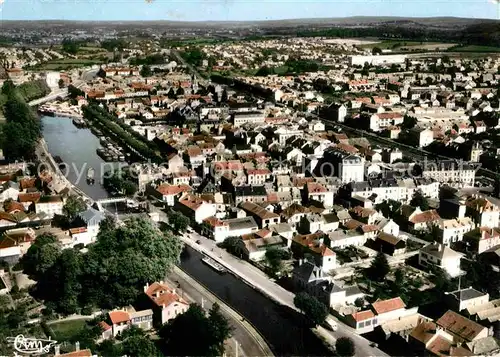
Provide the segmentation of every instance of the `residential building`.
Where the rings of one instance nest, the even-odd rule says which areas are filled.
[[[267,227],[275,224],[279,224],[281,221],[281,217],[277,214],[272,212],[257,204],[250,202],[243,202],[238,206],[242,209],[249,215],[253,217],[261,229],[262,228]]]
[[[93,208],[89,208],[84,211],[79,213],[78,215],[83,221],[86,225],[86,236],[85,241],[80,243],[91,243],[95,241],[99,232],[100,223],[106,218],[105,214]],[[79,243],[74,243],[77,244]]]
[[[150,309],[137,311],[131,306],[124,309],[119,309],[113,310],[107,313],[107,317],[105,321],[101,321],[99,324],[102,330],[101,336],[101,340],[115,338],[121,334],[132,326],[135,326],[144,330],[150,330],[153,326],[153,311]]]
[[[431,178],[439,182],[448,184],[455,187],[474,187],[476,166],[471,163],[463,162],[457,162],[453,160],[440,160],[442,161],[430,162],[425,162],[422,167],[422,176],[424,177]]]
[[[217,211],[216,204],[213,202],[206,201],[201,197],[190,194],[186,194],[177,201],[175,205],[175,208],[182,212],[182,213],[195,222],[201,224],[203,220],[209,217],[216,215]]]
[[[0,238],[0,260],[12,265],[16,264],[23,255],[27,252],[31,245],[35,240],[35,232],[30,228],[22,228],[18,229],[7,230]]]
[[[419,264],[424,267],[434,266],[438,267],[442,269],[450,276],[454,278],[462,274],[462,271],[460,269],[460,261],[463,255],[453,250],[445,245],[438,243],[433,243],[425,246],[419,252]]]
[[[261,203],[267,201],[267,192],[264,186],[250,185],[244,186],[238,186],[234,188],[234,196],[235,194],[234,200],[237,205],[243,202]]]
[[[485,252],[500,246],[500,228],[495,228],[479,227],[465,234],[463,239],[467,244],[469,250],[478,254],[481,254]]]
[[[189,304],[180,296],[177,294],[176,289],[170,287],[162,281],[158,282],[155,282],[150,285],[148,283],[144,288],[144,294],[150,299],[152,306],[154,323],[158,325],[162,325],[173,319],[178,315],[184,313],[189,308]]]
[[[56,215],[63,215],[63,210],[64,202],[61,196],[42,196],[35,204],[35,209],[37,214],[41,213],[45,213],[48,218],[52,218]]]
[[[146,192],[156,198],[164,202],[168,206],[174,207],[175,203],[183,194],[192,192],[192,188],[188,185],[184,184],[174,185],[164,184],[158,185],[151,184],[146,186]]]
[[[464,234],[474,229],[475,225],[470,217],[464,217],[464,218],[441,220],[437,225],[439,232],[439,242],[445,245],[449,246],[451,243],[461,241],[463,240]]]
[[[489,299],[489,294],[481,292],[476,290],[471,287],[461,289],[454,291],[445,293],[446,300],[449,306],[456,311],[470,310],[488,303]]]

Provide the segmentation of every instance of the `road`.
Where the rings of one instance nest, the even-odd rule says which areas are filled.
[[[54,100],[59,97],[63,98],[67,96],[68,95],[68,91],[66,88],[61,90],[52,92],[50,93],[46,96],[45,97],[34,100],[28,103],[30,106],[34,106],[42,104],[46,102]]]
[[[64,98],[68,96],[68,92],[67,88],[53,91],[46,96],[29,102],[28,104],[31,106],[35,106],[54,100],[59,97]],[[96,69],[91,69],[81,73],[80,79],[74,80],[73,85],[78,88],[79,88],[85,84],[85,82],[91,79],[96,75],[97,71]]]
[[[181,295],[189,301],[194,301],[202,304],[206,310],[210,309],[213,303],[216,302],[220,305],[222,312],[229,321],[233,329],[231,342],[228,347],[233,351],[232,355],[236,355],[235,347],[237,343],[240,354],[246,356],[273,356],[272,352],[263,338],[254,327],[239,314],[227,305],[194,279],[177,267],[166,277],[168,281],[179,283],[178,289]]]
[[[190,233],[180,237],[184,242],[200,252],[210,256],[222,264],[233,273],[238,276],[255,289],[263,293],[276,301],[297,311],[293,301],[295,295],[269,279],[262,271],[248,263],[233,256],[222,249],[218,248],[214,241],[195,233]],[[389,356],[377,348],[370,347],[370,341],[359,335],[350,327],[331,316],[338,324],[338,329],[334,332],[319,328],[314,331],[326,339],[329,343],[334,344],[337,339],[341,337],[348,337],[352,339],[356,346],[356,355],[365,357],[370,356]],[[199,240],[200,244],[195,243]]]
[[[205,80],[203,76],[199,73],[195,67],[185,61],[183,57],[181,56],[177,50],[176,50],[171,49],[171,54],[183,65],[187,67],[189,71],[197,77],[198,81],[199,84],[205,87],[209,85],[209,81]]]

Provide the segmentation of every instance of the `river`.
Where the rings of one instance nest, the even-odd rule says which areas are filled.
[[[60,156],[66,165],[66,177],[74,184],[88,195],[94,199],[101,199],[109,197],[108,193],[103,187],[101,183],[102,174],[119,164],[107,163],[97,155],[96,150],[100,145],[96,136],[88,129],[79,129],[74,126],[70,118],[42,116],[41,119],[43,127],[43,136],[47,144],[49,151],[53,157]],[[86,179],[87,171],[91,166],[95,171],[95,184],[91,185],[87,184]]]
[[[302,315],[291,309],[275,303],[269,299],[229,273],[220,274],[206,265],[201,260],[202,254],[187,246],[181,257],[181,268],[207,288],[214,294],[246,318],[264,337],[275,355],[282,356],[325,356],[333,354],[323,345],[321,340],[307,327]]]
[[[276,355],[285,356],[320,356],[331,355],[330,351],[324,347],[321,340],[314,335],[306,325],[301,315],[287,307],[282,307],[260,293],[256,291],[229,273],[221,275],[202,263],[201,259],[202,255],[188,246],[182,256],[180,267],[251,322],[264,337]],[[69,168],[67,175],[68,179],[93,199],[101,199],[109,196],[97,179],[111,166],[96,154],[96,149],[99,145],[98,139],[87,129],[79,129],[74,126],[71,119],[45,116],[41,118],[43,125],[43,135],[52,156],[60,156]],[[88,185],[85,180],[88,167],[93,167],[95,170],[96,184]],[[83,179],[78,180],[79,174]]]

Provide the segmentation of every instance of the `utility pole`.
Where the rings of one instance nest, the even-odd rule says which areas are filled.
[[[201,306],[203,310],[204,308],[204,298],[202,296]]]
[[[238,352],[239,344],[237,340],[235,338],[234,342],[235,340],[235,357],[238,357]]]

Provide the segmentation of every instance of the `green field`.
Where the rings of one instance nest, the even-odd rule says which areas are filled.
[[[396,40],[386,40],[371,44],[367,44],[358,46],[365,49],[371,49],[375,47],[382,49],[389,49],[395,52],[404,52],[427,51],[444,50],[451,47],[456,45],[452,43],[434,42],[416,41]]]
[[[77,336],[84,327],[86,323],[86,319],[80,319],[78,320],[73,320],[61,322],[56,323],[48,325],[53,332],[54,338],[58,341],[68,341]]]
[[[496,53],[500,52],[500,47],[486,46],[472,45],[468,45],[470,46],[456,47],[452,48],[448,51],[453,52],[468,52],[487,53]]]
[[[103,63],[101,60],[78,59],[64,58],[64,59],[48,61],[30,68],[30,69],[35,70],[66,70],[74,68],[78,68]]]

